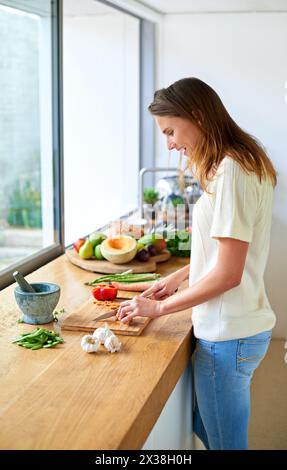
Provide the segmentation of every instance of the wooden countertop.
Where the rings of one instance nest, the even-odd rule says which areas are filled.
[[[54,349],[27,350],[11,343],[13,337],[36,327],[17,323],[20,313],[14,297],[14,284],[1,292],[0,297],[0,414],[1,418],[0,435],[0,449],[89,449],[94,450],[141,449],[175,385],[189,362],[191,351],[191,309],[152,320],[139,337],[120,336],[123,347],[120,353],[111,354],[103,350],[94,354],[87,354],[80,348],[80,339],[84,333],[63,331],[64,344]],[[40,281],[55,282],[61,286],[61,297],[57,308],[64,307],[68,314],[75,310],[90,296],[91,288],[82,283],[98,276],[70,264],[64,254],[28,276],[30,282]],[[165,275],[187,264],[189,259],[172,257],[169,261],[158,265],[158,272]],[[46,328],[53,329],[54,324],[48,324]]]

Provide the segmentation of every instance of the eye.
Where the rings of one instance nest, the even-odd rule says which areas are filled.
[[[168,132],[167,130],[167,135],[169,136],[173,136],[174,135],[174,131],[173,130],[169,130]]]

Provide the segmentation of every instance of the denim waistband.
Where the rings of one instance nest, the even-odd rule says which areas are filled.
[[[233,341],[236,342],[240,340],[251,339],[249,340],[255,339],[253,340],[258,340],[263,339],[261,340],[266,340],[270,338],[272,334],[272,329],[265,331],[252,336],[245,337],[241,337],[236,339],[231,340],[217,341],[216,342],[202,339],[198,338],[195,340],[203,344],[217,344],[229,342]]]

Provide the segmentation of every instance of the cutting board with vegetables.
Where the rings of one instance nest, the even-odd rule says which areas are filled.
[[[112,309],[116,309],[120,302],[98,302],[92,297],[83,303],[81,307],[64,319],[64,320],[61,326],[62,330],[82,331],[87,332],[92,332],[97,328],[104,326],[105,322],[111,330],[117,334],[122,335],[127,335],[136,336],[140,335],[149,322],[151,318],[143,317],[135,317],[129,325],[125,324],[118,320],[117,321],[115,316],[103,320],[97,321],[97,317]],[[120,295],[128,299],[132,298],[136,294],[133,292],[122,292]]]
[[[141,262],[134,259],[128,263],[124,264],[114,264],[109,261],[105,260],[88,259],[86,260],[81,258],[75,249],[67,249],[66,252],[67,259],[73,264],[83,269],[88,271],[106,274],[115,274],[124,272],[131,269],[133,273],[156,272],[156,264],[162,262],[166,261],[172,256],[168,250],[163,250],[160,254],[150,257],[149,261]]]

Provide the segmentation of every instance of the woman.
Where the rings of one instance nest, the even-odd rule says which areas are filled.
[[[195,397],[194,420],[194,431],[203,442],[207,449],[248,449],[248,422],[250,411],[250,385],[253,373],[266,353],[271,337],[271,333],[276,321],[265,292],[263,277],[268,255],[272,214],[273,190],[276,184],[276,173],[271,162],[258,142],[233,121],[215,91],[201,80],[194,78],[186,78],[176,82],[167,88],[157,91],[149,109],[166,138],[169,149],[183,150],[204,191],[194,207],[192,230],[191,264],[171,274],[131,301],[123,302],[118,312],[118,318],[125,322],[136,316],[156,317],[177,312],[192,307],[192,320],[196,344],[193,360]],[[174,293],[182,281],[189,277],[189,288]],[[144,298],[153,293],[152,299]]]

